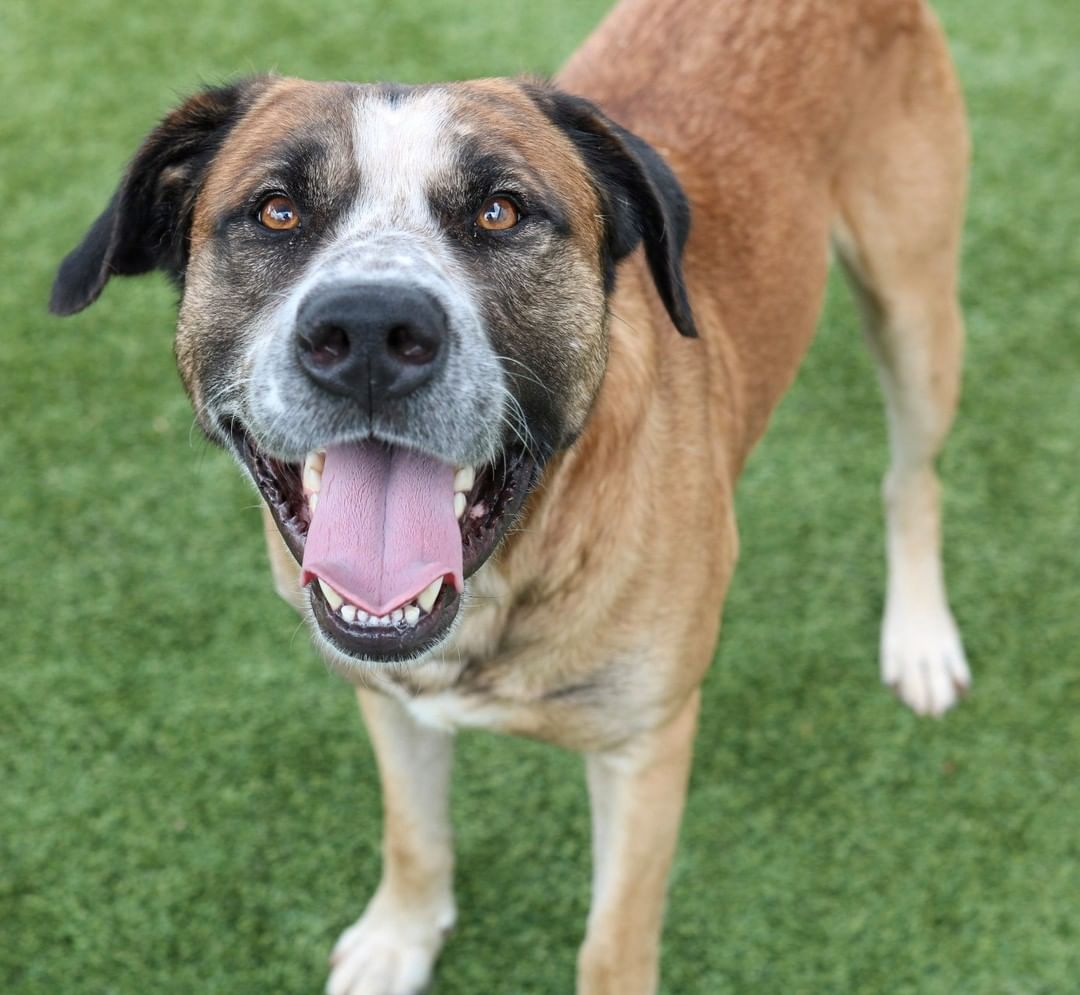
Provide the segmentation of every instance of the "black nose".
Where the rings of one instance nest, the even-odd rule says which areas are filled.
[[[391,400],[410,394],[433,377],[445,360],[447,333],[446,315],[435,299],[426,291],[401,285],[359,285],[312,292],[299,306],[296,329],[296,348],[301,365],[313,381],[330,392],[356,399],[372,412]]]

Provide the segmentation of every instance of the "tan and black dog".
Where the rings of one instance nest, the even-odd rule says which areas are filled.
[[[808,346],[820,311],[831,244],[852,277],[884,388],[893,461],[886,479],[888,591],[881,647],[882,676],[915,711],[941,714],[971,680],[941,576],[939,492],[934,465],[956,405],[963,338],[955,284],[969,153],[961,98],[938,23],[921,0],[625,0],[582,47],[557,82],[495,79],[408,88],[259,77],[196,95],[164,119],[138,151],[107,209],[60,268],[51,308],[66,315],[90,305],[110,277],[164,268],[182,288],[176,349],[181,374],[205,433],[234,453],[263,495],[276,586],[307,615],[318,649],[355,684],[377,753],[386,809],[384,878],[364,914],[333,951],[330,993],[408,995],[423,988],[455,914],[448,790],[454,729],[475,725],[539,738],[584,752],[593,819],[594,895],[578,971],[579,995],[654,993],[665,886],[683,806],[702,679],[712,658],[737,547],[732,495],[737,475]]]

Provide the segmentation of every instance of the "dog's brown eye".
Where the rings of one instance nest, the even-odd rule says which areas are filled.
[[[476,224],[483,229],[491,231],[502,231],[513,227],[519,222],[519,214],[515,205],[506,197],[496,196],[487,200],[476,217]]]
[[[282,231],[296,228],[300,222],[300,215],[292,201],[288,198],[280,195],[276,195],[267,199],[262,205],[259,211],[258,218],[261,224],[269,229]]]

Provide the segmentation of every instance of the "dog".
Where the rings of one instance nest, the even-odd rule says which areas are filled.
[[[963,332],[956,278],[970,154],[962,99],[940,26],[922,0],[622,0],[554,81],[512,78],[417,86],[307,82],[264,75],[196,94],[167,116],[138,149],[109,205],[58,270],[50,308],[69,315],[93,303],[110,277],[163,269],[181,290],[175,351],[181,376],[204,433],[232,453],[261,494],[276,589],[307,617],[318,650],[355,685],[377,757],[385,811],[384,874],[373,899],[331,954],[332,995],[408,995],[424,988],[455,916],[448,792],[454,729],[477,726],[537,738],[584,753],[593,822],[593,897],[577,973],[578,995],[645,995],[656,991],[664,893],[684,802],[703,677],[712,659],[738,545],[732,497],[738,474],[809,345],[821,307],[831,251],[840,260],[861,305],[885,400],[892,458],[884,484],[888,577],[880,656],[883,679],[918,713],[942,714],[971,681],[942,578],[939,483],[933,466],[957,407]]]

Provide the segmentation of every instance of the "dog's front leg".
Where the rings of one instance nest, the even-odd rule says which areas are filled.
[[[384,810],[384,839],[382,881],[361,918],[341,936],[331,956],[331,972],[326,991],[332,995],[417,995],[428,986],[434,962],[456,917],[452,888],[453,858],[449,806],[449,786],[452,762],[453,736],[418,724],[395,699],[363,689],[357,694],[378,761]]]
[[[695,690],[672,720],[662,727],[639,736],[615,750],[587,755],[586,765],[593,824],[593,893],[586,938],[579,955],[577,995],[653,995],[657,989],[659,948],[667,880],[683,811],[700,695]]]

